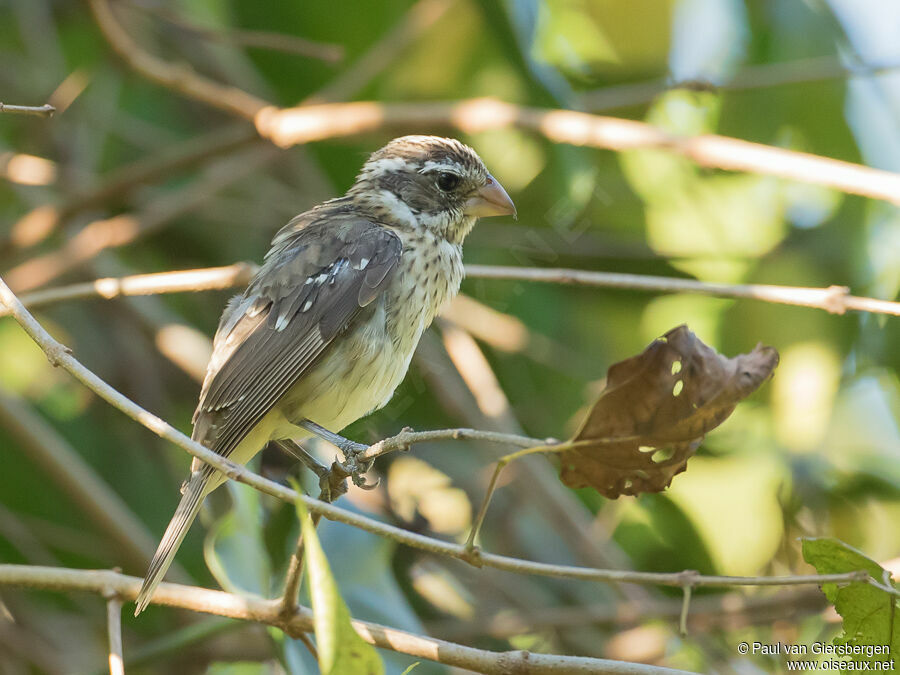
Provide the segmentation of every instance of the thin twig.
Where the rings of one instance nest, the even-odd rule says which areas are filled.
[[[154,201],[139,211],[92,222],[82,229],[57,250],[28,260],[5,273],[5,280],[16,290],[30,290],[40,286],[86,262],[105,250],[126,245],[152,232],[157,231],[179,217],[197,208],[220,191],[240,180],[278,156],[272,148],[251,146],[242,151],[211,164],[202,176],[163,201]]]
[[[247,118],[248,111],[259,111],[267,105],[265,101],[239,89],[216,83],[200,75],[187,66],[175,66],[145,52],[135,42],[124,30],[114,15],[108,0],[89,0],[89,4],[94,14],[95,20],[112,48],[134,70],[154,82],[185,95],[241,117]]]
[[[143,523],[117,494],[55,429],[27,406],[25,402],[0,389],[0,425],[18,441],[29,460],[41,468],[49,477],[52,484],[70,498],[72,502],[98,530],[105,533],[116,546],[117,553],[123,558],[118,562],[141,570],[156,549],[156,541]],[[178,565],[174,571],[178,581],[186,581],[191,578]]]
[[[198,621],[129,650],[128,666],[132,669],[160,660],[172,654],[183,655],[188,649],[222,634],[239,629],[245,628],[245,624],[231,619],[214,618]],[[94,670],[90,675],[104,675],[105,669]]]
[[[332,103],[281,108],[241,90],[214,82],[189,68],[177,66],[142,51],[116,21],[107,0],[89,0],[98,24],[113,49],[136,71],[150,80],[184,95],[253,122],[259,134],[281,147],[365,133],[388,128],[409,129],[442,125],[471,133],[515,127],[533,131],[554,142],[620,151],[639,149],[662,149],[686,156],[701,166],[770,175],[829,187],[850,193],[900,204],[900,174],[815,155],[712,134],[690,137],[677,137],[647,123],[567,110],[555,110],[520,106],[492,99],[473,99],[453,102],[385,104],[378,102]]]
[[[819,309],[835,314],[842,314],[849,310],[880,314],[900,315],[900,302],[851,295],[845,286],[832,286],[827,288],[780,286],[776,285],[715,283],[679,278],[555,268],[537,268],[513,266],[466,265],[466,275],[470,278],[497,279],[565,284],[655,292],[692,293],[721,297],[758,300],[766,302]],[[258,268],[254,263],[242,262],[230,266],[103,279],[92,282],[48,289],[23,295],[21,299],[28,307],[41,306],[65,300],[98,297],[116,297],[105,293],[116,287],[122,288],[120,295],[145,295],[162,293],[219,289],[246,285],[246,276],[252,276]],[[195,287],[190,284],[192,278],[199,280]],[[0,307],[0,317],[8,314]]]
[[[222,42],[238,46],[251,47],[299,55],[335,64],[344,58],[344,49],[342,45],[318,42],[283,33],[278,33],[267,31],[218,28],[203,26],[188,20],[164,8],[131,0],[128,4],[132,7],[149,14],[171,25],[204,39]]]
[[[599,111],[650,103],[667,90],[679,88],[701,89],[713,91],[739,91],[829,80],[878,75],[900,69],[900,63],[893,62],[847,65],[837,56],[830,55],[789,61],[746,66],[725,82],[719,84],[708,82],[674,82],[667,78],[609,86],[582,94],[579,107],[586,110]]]
[[[536,674],[657,675],[685,675],[684,671],[603,659],[531,653],[525,651],[495,652],[477,649],[364,621],[354,620],[352,625],[364,640],[378,647],[482,673],[515,672],[524,675]],[[309,632],[314,628],[311,609],[301,607],[289,617],[283,617],[279,610],[279,602],[248,595],[239,595],[164,582],[156,589],[152,603],[261,623],[278,627],[291,637]],[[143,580],[106,570],[87,571],[35,566],[0,564],[0,585],[53,590],[105,593],[112,591],[124,600],[134,600]]]
[[[51,117],[56,112],[56,108],[48,103],[38,107],[6,104],[0,102],[0,113],[16,114],[37,116],[47,118]]]
[[[52,364],[62,367],[111,405],[161,437],[177,445],[195,457],[219,470],[229,478],[249,485],[260,491],[291,504],[301,499],[309,510],[331,520],[347,524],[411,547],[462,560],[470,560],[470,552],[462,545],[446,542],[402,529],[340,508],[315,499],[260,476],[193,441],[160,418],[147,411],[120,393],[75,359],[67,348],[51,337],[25,308],[0,278],[0,298],[23,328],[42,349]],[[541,563],[481,552],[477,561],[482,565],[517,573],[605,582],[618,582],[683,587],[684,572],[660,573],[591,568]],[[693,586],[781,586],[864,581],[893,594],[900,594],[900,590],[888,589],[862,571],[833,575],[794,575],[777,577],[691,576]],[[439,432],[420,432],[417,442],[442,438],[475,438],[525,447],[535,444],[536,439],[469,430],[444,430]],[[375,444],[363,455],[382,454],[389,448],[398,449],[410,441],[410,436],[399,435],[380,444]]]
[[[259,136],[243,123],[234,123],[204,135],[181,142],[175,146],[167,147],[159,153],[117,168],[102,178],[97,185],[67,198],[58,206],[42,205],[33,209],[20,218],[11,228],[9,236],[0,245],[0,253],[12,248],[23,249],[36,245],[51,235],[63,223],[78,213],[113,200],[120,201],[126,199],[135,188],[151,183],[171,178],[175,173],[217,156],[229,153],[253,142],[259,142]]]
[[[123,647],[121,627],[121,617],[122,601],[114,591],[103,592],[104,597],[107,597],[107,615],[109,650],[108,662],[110,675],[124,675],[124,668]]]
[[[679,631],[682,636],[686,637],[688,633],[688,620],[691,603],[693,587],[691,580],[697,574],[694,572],[685,571],[685,582],[682,587],[683,598],[682,599],[682,605],[679,617]]]
[[[514,615],[500,608],[490,616],[478,616],[464,620],[446,619],[426,623],[429,634],[457,641],[466,641],[487,636],[497,639],[508,639],[517,635],[549,630],[564,631],[568,629],[590,626],[610,627],[620,631],[654,619],[662,619],[678,621],[683,608],[683,598],[676,599],[661,598],[640,604],[629,601],[573,606],[530,607]],[[773,594],[746,595],[735,592],[692,598],[688,625],[695,629],[723,628],[734,630],[758,624],[772,623],[773,618],[786,619],[822,612],[828,605],[825,597],[818,588],[810,587]]]
[[[358,57],[352,66],[309,98],[303,103],[317,103],[347,100],[363,88],[392,63],[444,15],[456,0],[420,0],[401,17],[397,23],[374,44]]]
[[[846,192],[900,204],[900,174],[834,159],[713,134],[679,138],[645,122],[594,115],[582,112],[525,107],[491,99],[475,99],[453,102],[384,104],[379,102],[362,102],[305,106],[283,109],[272,106],[258,110],[253,116],[258,132],[281,147],[333,138],[357,135],[387,128],[407,130],[445,126],[469,133],[518,127],[538,133],[552,142],[618,151],[645,149],[660,149],[685,156],[701,166],[775,176],[825,186]]]
[[[228,266],[179,271],[101,278],[94,281],[35,291],[22,295],[21,300],[26,307],[33,308],[65,300],[98,297],[105,299],[112,299],[116,297],[150,295],[189,291],[220,290],[243,286],[248,283],[257,269],[254,264],[240,262]],[[0,307],[0,317],[8,315],[8,310]]]
[[[821,309],[834,314],[843,314],[849,310],[883,314],[900,315],[900,302],[876,299],[851,295],[847,287],[834,285],[827,288],[797,287],[757,284],[737,284],[715,283],[676,278],[568,269],[532,268],[509,266],[467,265],[466,270],[467,276],[475,278],[500,279],[579,285],[648,291],[697,293],[704,295],[759,300],[772,303],[783,304]]]

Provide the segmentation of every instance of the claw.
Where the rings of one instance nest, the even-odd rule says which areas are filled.
[[[381,479],[380,477],[376,477],[375,483],[368,483],[365,476],[356,476],[356,474],[353,478],[354,484],[355,486],[367,491],[376,489],[380,485]]]

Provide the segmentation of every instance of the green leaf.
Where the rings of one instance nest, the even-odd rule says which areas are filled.
[[[412,671],[418,666],[422,663],[417,661],[413,663],[402,672],[401,675],[407,675]]]
[[[900,656],[900,619],[897,615],[898,597],[865,582],[855,582],[847,585],[823,584],[822,590],[843,619],[843,634],[832,641],[839,648],[845,646],[850,651],[861,650],[859,654],[846,654],[850,659],[857,662],[897,660]],[[811,538],[803,540],[802,549],[804,559],[816,568],[818,574],[836,574],[865,570],[875,579],[894,586],[882,567],[857,550],[834,538]],[[888,650],[890,654],[872,654],[873,647]]]
[[[341,596],[318,538],[315,527],[302,501],[298,499],[296,505],[303,535],[306,568],[314,619],[314,625],[320,670],[323,675],[383,675],[384,667],[376,650],[362,639],[352,627],[350,613]]]
[[[262,537],[263,512],[259,493],[245,486],[229,482],[227,488],[232,497],[233,508],[215,523],[204,543],[204,555],[209,569],[222,588],[230,592],[247,592],[264,596],[268,594],[272,580],[271,564]]]

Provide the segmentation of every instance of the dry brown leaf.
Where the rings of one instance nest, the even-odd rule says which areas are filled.
[[[561,452],[561,480],[570,487],[592,487],[608,498],[661,491],[669,485],[673,477],[682,471],[707,432],[719,425],[731,414],[737,404],[758,388],[771,374],[778,363],[778,352],[772,347],[759,345],[750,353],[728,359],[703,343],[683,324],[656,340],[641,354],[613,365],[608,371],[606,386],[572,441],[579,447]]]

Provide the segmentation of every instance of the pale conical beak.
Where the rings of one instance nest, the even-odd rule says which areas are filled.
[[[463,211],[466,216],[485,217],[503,215],[511,215],[516,218],[516,208],[513,202],[503,187],[496,179],[489,175],[486,184],[477,191],[475,195],[466,201]]]

